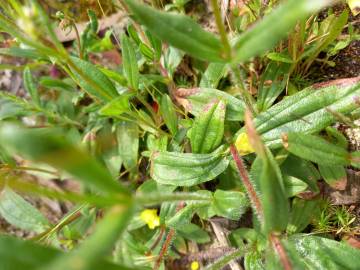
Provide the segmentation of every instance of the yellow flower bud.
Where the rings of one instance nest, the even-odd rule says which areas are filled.
[[[198,270],[200,267],[199,263],[197,261],[193,261],[191,264],[191,270]]]
[[[159,226],[160,224],[160,219],[158,215],[157,214],[157,210],[155,209],[146,209],[142,211],[140,215],[141,220],[142,220],[147,224],[150,229],[153,229]]]
[[[237,137],[235,144],[236,147],[239,152],[240,155],[246,155],[254,152],[254,150],[250,143],[248,136],[245,132],[244,132]]]

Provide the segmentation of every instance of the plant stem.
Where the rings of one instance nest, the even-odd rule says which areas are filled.
[[[176,232],[174,228],[170,228],[170,229],[166,237],[165,241],[162,246],[158,257],[155,262],[153,269],[154,270],[158,270],[164,258],[165,257],[174,237]],[[176,210],[176,212],[180,211],[185,205],[185,203],[184,202],[180,202],[177,207]]]
[[[280,259],[280,261],[283,266],[284,270],[291,270],[293,269],[290,261],[282,244],[278,236],[273,233],[271,233],[269,237],[270,237],[270,241],[272,244],[275,250],[278,254]]]
[[[244,84],[242,76],[237,66],[235,65],[230,65],[231,70],[233,75],[233,79],[235,84],[238,88],[240,92],[242,98],[247,107],[251,112],[253,116],[256,116],[257,115],[257,111],[254,105],[255,103],[254,99],[246,88]]]
[[[263,211],[260,199],[257,195],[255,190],[250,180],[248,173],[240,156],[237,151],[235,146],[232,143],[230,146],[230,151],[238,169],[238,172],[240,176],[247,191],[249,197],[252,202],[261,222],[263,219]]]
[[[230,60],[231,58],[231,48],[227,35],[224,24],[223,25],[222,19],[218,5],[217,0],[211,0],[211,4],[213,9],[214,14],[217,27],[219,31],[221,40],[224,48],[225,58],[225,59]]]

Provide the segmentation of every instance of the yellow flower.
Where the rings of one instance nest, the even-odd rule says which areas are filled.
[[[249,141],[248,135],[244,132],[237,137],[235,144],[236,147],[239,152],[240,155],[246,155],[254,152],[254,150]]]
[[[354,16],[357,16],[360,12],[360,0],[349,0],[347,1],[350,8]]]
[[[142,211],[140,215],[141,220],[142,220],[147,224],[150,229],[153,229],[159,226],[160,224],[160,219],[158,215],[157,214],[157,210],[155,209],[146,209]]]
[[[199,263],[197,261],[193,261],[191,264],[191,270],[198,270],[200,267]]]

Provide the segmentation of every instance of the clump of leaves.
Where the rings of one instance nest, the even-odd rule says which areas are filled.
[[[78,36],[74,47],[68,51],[57,38],[50,20],[36,0],[21,2],[14,0],[1,4],[0,29],[15,38],[9,47],[0,49],[1,54],[29,59],[23,74],[24,86],[30,97],[26,99],[7,93],[0,93],[0,110],[0,177],[2,188],[0,195],[0,213],[10,224],[38,234],[32,241],[23,241],[7,236],[0,236],[0,257],[3,264],[12,269],[142,269],[164,269],[167,258],[180,259],[179,255],[189,256],[190,245],[207,244],[213,240],[208,230],[214,216],[238,222],[250,208],[252,215],[252,227],[233,228],[225,241],[227,252],[203,262],[201,257],[187,266],[195,268],[204,262],[206,269],[219,269],[244,256],[244,269],[359,269],[359,251],[345,243],[328,238],[304,233],[316,219],[318,231],[325,232],[329,223],[348,232],[353,219],[342,207],[330,212],[318,209],[320,192],[317,182],[322,179],[333,188],[343,189],[347,166],[360,167],[359,151],[349,152],[346,138],[332,126],[337,122],[352,123],[358,116],[360,78],[350,78],[307,86],[302,90],[294,89],[294,80],[308,72],[320,52],[335,53],[334,42],[348,20],[346,10],[339,17],[331,14],[319,25],[315,14],[329,3],[320,0],[288,1],[266,5],[254,0],[247,7],[253,16],[247,17],[252,26],[241,24],[237,31],[227,31],[216,0],[211,1],[219,36],[205,31],[200,24],[182,13],[189,1],[174,1],[163,10],[134,0],[120,0],[122,10],[131,19],[121,35],[113,30],[99,39],[99,24],[93,11],[88,11],[90,23]],[[27,193],[73,203],[74,208],[55,225],[17,193]],[[45,178],[72,179],[81,183],[81,192],[56,190],[24,180],[18,171],[48,174]],[[121,65],[114,70],[91,61],[92,57],[110,49],[121,53]],[[76,32],[76,25],[58,12],[62,24]],[[253,85],[254,66],[260,63],[258,81]],[[62,75],[49,74],[48,70],[54,68]],[[34,76],[36,70],[51,76]],[[257,93],[250,91],[252,87],[257,88]]]

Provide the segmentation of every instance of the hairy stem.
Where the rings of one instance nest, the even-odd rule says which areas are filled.
[[[283,265],[283,269],[286,270],[291,270],[293,269],[290,261],[282,244],[278,236],[273,233],[271,233],[269,237],[270,237],[270,240],[275,250],[279,256],[281,264]]]
[[[252,202],[261,222],[263,219],[263,211],[261,203],[259,197],[258,197],[254,188],[250,180],[248,173],[242,160],[236,149],[236,148],[232,143],[230,146],[230,151],[233,158],[235,162],[240,176],[247,191],[249,197]]]
[[[162,262],[166,255],[169,248],[176,233],[176,232],[174,228],[171,228],[168,233],[164,242],[162,246],[158,257],[155,262],[153,269],[154,270],[158,270],[160,267]],[[177,207],[176,210],[176,212],[180,211],[185,205],[185,203],[184,202],[180,202]]]

